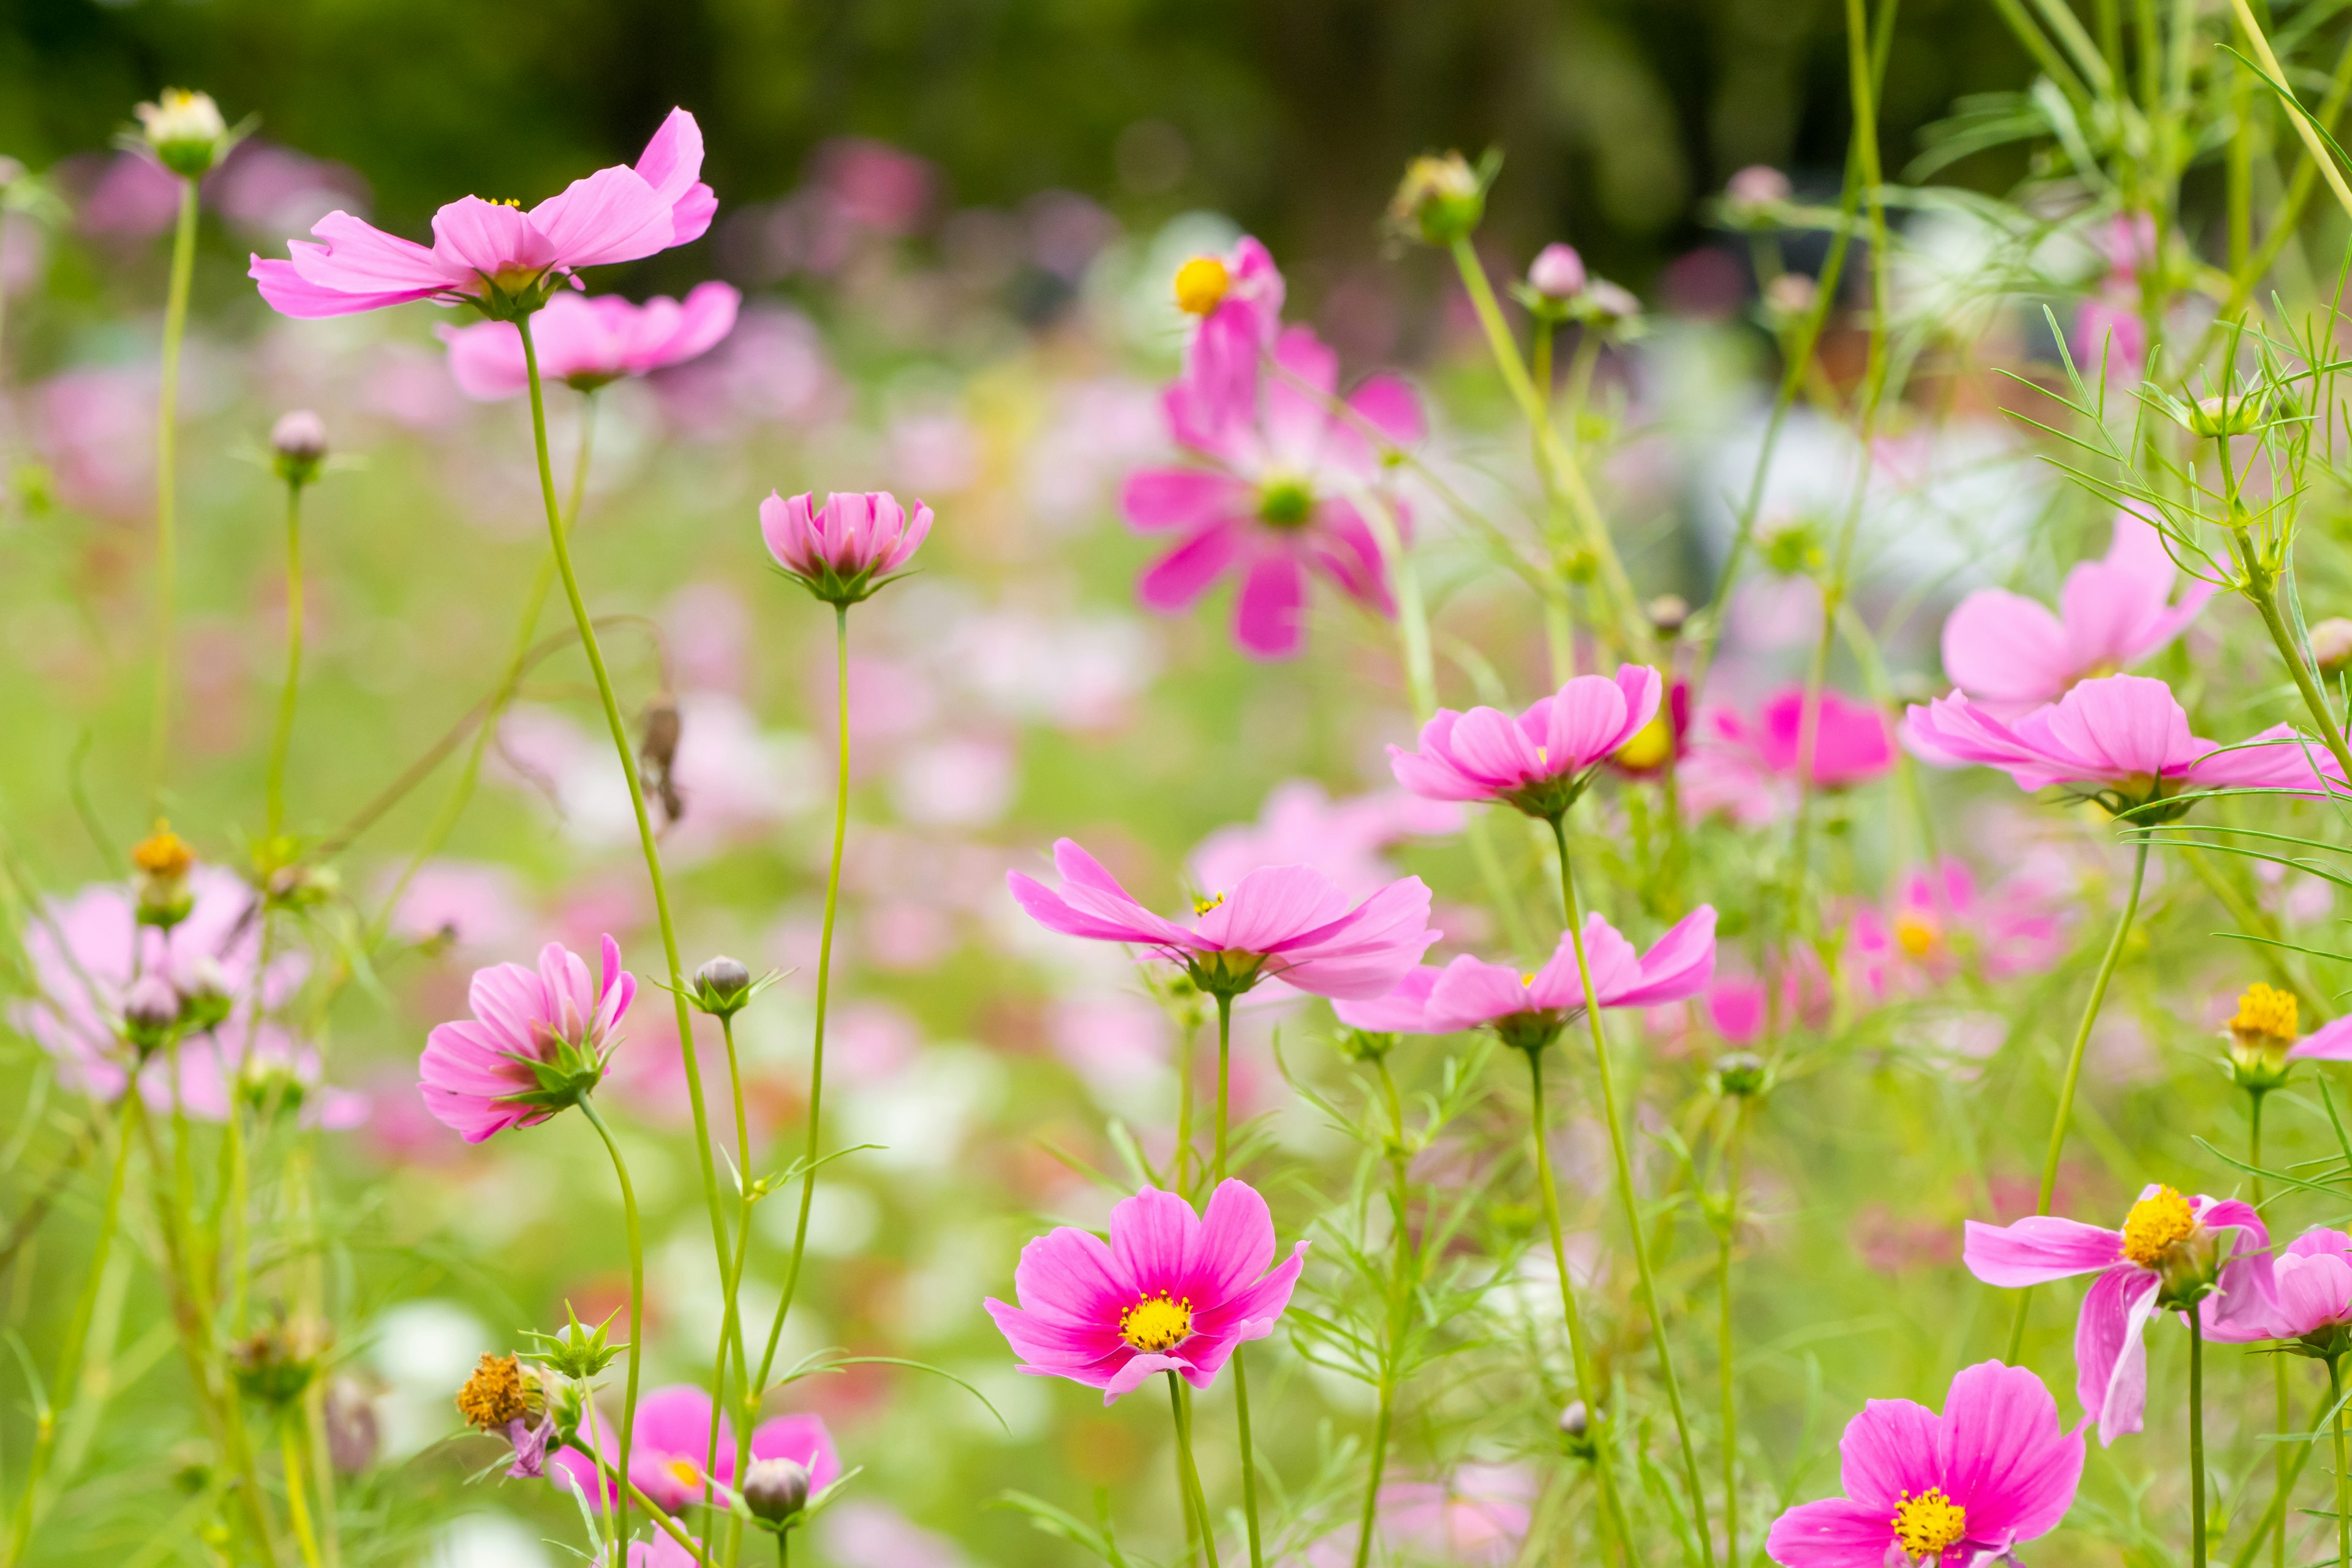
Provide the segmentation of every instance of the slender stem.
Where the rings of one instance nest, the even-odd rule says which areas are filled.
[[[2207,1481],[2204,1460],[2202,1335],[2200,1315],[2193,1306],[2183,1314],[2189,1331],[2189,1459],[2191,1470],[2191,1568],[2206,1568],[2208,1553],[2206,1508]]]
[[[619,1434],[618,1472],[628,1476],[638,1392],[642,1346],[646,1331],[643,1305],[644,1271],[642,1237],[634,1190],[621,1150],[590,1099],[583,1095],[578,1102],[584,1115],[603,1141],[612,1160],[622,1199],[630,1270],[629,1320],[630,1323],[623,1415]],[[628,1538],[628,1495],[625,1491],[616,1509],[615,1538],[625,1543]]]
[[[747,1254],[751,1218],[751,1156],[746,1107],[742,1091],[739,1054],[732,1035],[732,1014],[719,1017],[726,1050],[738,1144],[736,1162],[739,1203],[732,1258],[724,1276],[725,1300],[731,1304],[736,1301]],[[730,1337],[736,1345],[740,1372],[742,1360],[740,1322],[730,1309],[715,1354],[712,1376],[713,1409],[721,1409],[726,1361]],[[705,1468],[704,1505],[707,1510],[714,1506],[719,1424],[712,1421]],[[756,1408],[746,1412],[747,1419],[756,1415]],[[736,1325],[730,1335],[729,1322]]]
[[[634,1482],[626,1479],[625,1473],[597,1452],[590,1456],[603,1479],[617,1493],[635,1501],[658,1529],[699,1562],[700,1558],[696,1543],[681,1524],[646,1495]],[[593,1431],[586,1431],[584,1435],[594,1444]]]
[[[2048,1215],[2087,1043],[2124,947],[2139,901],[2148,854],[2148,842],[2143,837],[2137,844],[2126,898],[2102,958],[2072,1043],[2038,1191],[2036,1215]],[[2018,1362],[2032,1298],[2032,1287],[2021,1289],[2003,1360],[2012,1365]]]
[[[1360,1511],[1354,1568],[1368,1568],[1379,1496],[1383,1478],[1406,1326],[1416,1279],[1416,1263],[1410,1226],[1410,1160],[1402,1102],[1384,1055],[1374,1061],[1389,1118],[1387,1157],[1391,1173],[1392,1265],[1389,1287],[1387,1337],[1380,1379],[1369,1476]]]
[[[2252,1174],[2252,1203],[2259,1211],[2264,1198],[2264,1184],[2262,1175],[2262,1115],[2266,1091],[2257,1089],[2249,1090],[2250,1111],[2249,1163]],[[2287,1357],[2274,1355],[2272,1359],[2276,1408],[2276,1429],[2282,1439],[2288,1434],[2291,1413],[2287,1378]],[[2276,1445],[2274,1492],[2283,1498],[2292,1486],[2288,1449],[2292,1445],[2283,1440]],[[2273,1539],[2273,1568],[2284,1568],[2286,1533],[2282,1527]]]
[[[1737,1568],[1740,1561],[1738,1476],[1738,1421],[1733,1273],[1738,1226],[1743,1141],[1748,1101],[1744,1096],[1736,1101],[1732,1124],[1725,1144],[1726,1176],[1718,1237],[1717,1288],[1719,1310],[1718,1341],[1726,1554],[1727,1568]]]
[[[289,1414],[281,1413],[278,1418],[280,1439],[280,1450],[290,1523],[306,1568],[322,1568],[317,1539],[310,1521],[300,1451],[294,1423]]]
[[[269,757],[267,787],[267,836],[272,843],[270,853],[275,858],[275,842],[283,832],[285,775],[297,703],[304,639],[304,590],[300,548],[300,481],[288,483],[287,523],[286,671]]]
[[[2305,143],[2309,155],[2348,215],[2352,215],[2352,191],[2318,132],[2302,113],[2290,113],[2287,117]],[[2262,66],[2273,80],[2284,85],[2288,80],[2247,0],[2231,0],[2232,11]]]
[[[1549,1152],[1542,1067],[1543,1047],[1525,1052],[1529,1066],[1531,1099],[1530,1126],[1539,1196],[1559,1287],[1563,1317],[1578,1393],[1587,1413],[1587,1430],[1608,1526],[1622,1542],[1629,1562],[1637,1560],[1633,1538],[1627,1528],[1613,1474],[1612,1444],[1607,1433],[1601,1386],[1591,1363],[1589,1342],[1575,1298],[1573,1283],[1565,1251],[1563,1228]]]
[[[1262,1568],[1263,1560],[1254,1450],[1243,1346],[1236,1344],[1230,1359],[1234,1385],[1244,1518],[1252,1568]],[[1212,1196],[1225,1179],[1227,1163],[1232,993],[1222,990],[1215,993],[1218,1022],[1218,1059],[1213,1125]]]
[[[2275,1531],[2284,1531],[2289,1497],[2286,1491],[2277,1491],[2270,1500],[2252,1532],[2240,1546],[2231,1561],[2231,1568],[2250,1568],[2264,1539]],[[2335,1400],[2331,1397],[2323,1401],[2314,1414],[2308,1439],[2281,1445],[2294,1453],[2285,1476],[2290,1489],[2313,1452],[2331,1416]]]
[[[1550,818],[1559,858],[1564,915],[1582,982],[1584,1010],[1596,1063],[1599,1089],[1611,1142],[1617,1183],[1639,1279],[1658,1353],[1661,1379],[1676,1429],[1695,1524],[1705,1568],[1714,1568],[1715,1552],[1696,1449],[1685,1410],[1639,1206],[1622,1114],[1616,1098],[1603,1025],[1586,952],[1581,919],[1573,878],[1563,814]]]
[[[1213,1112],[1212,1194],[1225,1180],[1227,1163],[1232,994],[1221,991],[1215,996],[1218,1024],[1218,1047],[1217,1077]]]
[[[182,179],[162,344],[156,453],[155,588],[152,610],[155,669],[151,721],[148,777],[150,815],[159,815],[169,750],[170,715],[173,688],[174,613],[176,588],[175,458],[178,382],[182,345],[185,331],[198,217],[198,185],[194,180]]]
[[[1190,1405],[1177,1374],[1173,1370],[1167,1373],[1173,1415],[1180,1474],[1200,1528],[1200,1541],[1211,1568],[1219,1568],[1219,1556],[1214,1539],[1214,1525],[1205,1501],[1192,1451]]]
[[[2252,578],[2246,587],[2282,659],[2319,730],[2322,740],[2347,780],[2352,780],[2352,749],[2348,749],[2343,728],[2319,688],[2302,648],[2281,612],[2277,599],[2277,574],[2256,563],[2251,542],[2241,537],[2239,542]]]
[[[1197,1021],[1188,1018],[1179,1035],[1178,1067],[1179,1077],[1176,1145],[1171,1157],[1171,1180],[1179,1195],[1191,1197],[1189,1169],[1195,1162],[1193,1145]]]
[[[2337,1534],[2339,1568],[2352,1568],[2352,1476],[2347,1476],[2347,1427],[2343,1403],[2340,1356],[2332,1356],[2327,1359],[2331,1404],[2333,1409],[2332,1434],[2335,1477],[2335,1510]]]

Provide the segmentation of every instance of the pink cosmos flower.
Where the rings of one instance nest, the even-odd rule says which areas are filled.
[[[1265,1200],[1245,1183],[1231,1178],[1217,1185],[1201,1216],[1181,1196],[1149,1186],[1112,1207],[1108,1244],[1089,1231],[1065,1226],[1026,1244],[1014,1274],[1018,1308],[991,1298],[984,1304],[1029,1374],[1064,1377],[1104,1391],[1106,1406],[1162,1370],[1179,1373],[1196,1387],[1208,1388],[1239,1343],[1267,1337],[1290,1300],[1308,1244],[1301,1239],[1289,1258],[1268,1272],[1277,1247]]]
[[[1767,698],[1754,721],[1719,702],[1704,705],[1696,718],[1690,752],[1680,772],[1684,802],[1694,816],[1723,811],[1742,826],[1761,826],[1794,810],[1802,772],[1798,753],[1803,738],[1805,695],[1802,686],[1791,686]],[[1824,688],[1815,724],[1812,772],[1814,784],[1830,790],[1849,787],[1878,778],[1892,768],[1895,757],[1889,724],[1876,707]]]
[[[1381,851],[1408,837],[1442,837],[1460,830],[1463,814],[1457,805],[1391,790],[1333,801],[1319,784],[1293,778],[1270,791],[1255,823],[1219,828],[1192,853],[1190,869],[1198,887],[1231,887],[1250,870],[1278,865],[1305,865],[1330,878],[1351,898],[1367,897],[1394,879],[1394,872]]]
[[[712,1436],[712,1405],[707,1390],[685,1384],[650,1390],[639,1399],[631,1433],[630,1479],[653,1503],[675,1514],[701,1500]],[[822,1417],[801,1414],[772,1417],[754,1429],[751,1448],[753,1459],[790,1458],[810,1470],[812,1497],[839,1478],[843,1466]],[[550,1459],[573,1486],[585,1489],[596,1482],[596,1469],[584,1434]],[[722,1412],[717,1418],[717,1460],[710,1475],[723,1493],[733,1480],[736,1440],[731,1425]],[[616,1457],[619,1445],[599,1414],[596,1441],[608,1464]]]
[[[1655,668],[1626,664],[1612,678],[1577,676],[1515,718],[1495,709],[1481,706],[1464,712],[1442,709],[1423,725],[1415,752],[1389,747],[1391,769],[1399,784],[1415,795],[1440,800],[1507,802],[1529,815],[1549,819],[1566,810],[1585,786],[1591,771],[1649,725],[1658,710],[1664,685]]]
[[[2214,584],[2191,580],[2177,604],[2170,602],[2177,569],[2154,526],[2129,511],[2116,516],[2111,547],[2104,560],[2076,563],[2067,574],[2055,615],[2039,602],[1997,587],[1979,590],[1964,598],[1945,624],[1941,640],[1947,675],[1980,708],[1999,717],[2014,718],[2041,704],[2055,700],[2081,679],[2117,673],[2156,653],[2182,631],[2215,591]]]
[[[1914,868],[1901,879],[1894,897],[1884,910],[1865,905],[1855,910],[1849,928],[1850,968],[1872,994],[1881,996],[1927,990],[1970,965],[1988,979],[1998,980],[2046,971],[2064,954],[2067,903],[2029,884],[2007,884],[1982,894],[1967,865],[1948,858],[1931,868]]]
[[[2007,1560],[2015,1547],[2056,1529],[2074,1501],[2086,1454],[2082,1436],[2063,1431],[2051,1393],[2032,1372],[1990,1360],[1964,1369],[1953,1378],[1942,1415],[1909,1400],[1871,1400],[1846,1426],[1841,1444],[1843,1496],[1799,1505],[1780,1515],[1770,1528],[1765,1551],[1781,1568],[1885,1568],[1886,1564],[1932,1563],[1942,1568]]]
[[[499,1131],[542,1122],[594,1087],[617,1040],[615,1031],[635,995],[635,978],[623,968],[616,942],[607,934],[601,944],[601,984],[594,983],[584,961],[557,942],[543,948],[536,972],[509,963],[477,971],[468,992],[473,1019],[444,1024],[433,1028],[420,1060],[421,1093],[435,1116],[471,1142],[479,1143]]]
[[[1469,1463],[1433,1480],[1390,1482],[1380,1489],[1377,1503],[1380,1535],[1395,1548],[1403,1548],[1414,1562],[1442,1563],[1465,1568],[1502,1568],[1514,1562],[1532,1523],[1532,1508],[1541,1489],[1538,1476],[1526,1465]],[[1354,1560],[1356,1528],[1350,1524],[1316,1540],[1296,1562],[1297,1568],[1349,1568]]]
[[[1241,579],[1233,618],[1235,640],[1246,655],[1265,660],[1293,657],[1302,646],[1307,577],[1319,574],[1357,602],[1383,615],[1394,614],[1385,565],[1377,539],[1346,489],[1380,484],[1384,469],[1365,426],[1398,446],[1418,442],[1426,429],[1418,399],[1401,379],[1375,376],[1345,399],[1353,420],[1332,408],[1339,370],[1336,353],[1303,326],[1265,336],[1280,308],[1277,276],[1253,302],[1228,300],[1204,318],[1181,373],[1162,401],[1172,437],[1197,465],[1141,469],[1128,477],[1120,506],[1131,526],[1144,532],[1176,531],[1182,539],[1143,574],[1138,591],[1145,605],[1166,613],[1184,610],[1229,572]],[[1402,505],[1391,503],[1401,529],[1409,521]]]
[[[528,210],[469,195],[440,207],[433,221],[435,242],[430,247],[382,232],[345,211],[331,212],[310,229],[320,243],[292,242],[286,261],[252,257],[249,272],[268,302],[284,315],[304,318],[336,316],[423,300],[477,306],[502,316],[527,310],[581,268],[637,259],[702,236],[716,209],[715,195],[698,178],[703,152],[700,130],[688,111],[673,109],[635,164],[602,169]]]
[[[2153,1183],[2144,1189],[2118,1230],[2060,1217],[2036,1215],[2002,1227],[1969,1220],[1964,1226],[1963,1261],[1978,1279],[1999,1288],[2024,1288],[2088,1272],[2098,1274],[2083,1302],[2076,1331],[2077,1394],[2087,1417],[2096,1420],[2103,1446],[2141,1428],[2147,1384],[2143,1328],[2160,1305],[2193,1300],[2209,1332],[2217,1339],[2264,1325],[2273,1306],[2267,1228],[2251,1206],[2240,1201],[2186,1196],[2169,1187]]]
[[[1420,966],[1389,994],[1364,1004],[1342,1000],[1334,1009],[1344,1025],[1376,1032],[1446,1034],[1490,1025],[1511,1045],[1539,1049],[1585,1009],[1584,984],[1571,937],[1564,932],[1550,961],[1531,974],[1462,954],[1440,970]],[[1649,1006],[1685,999],[1706,989],[1715,964],[1717,912],[1702,904],[1663,935],[1643,954],[1597,911],[1586,916],[1583,938],[1595,1001],[1603,1007]]]
[[[1233,994],[1276,977],[1296,988],[1327,996],[1366,999],[1386,994],[1442,934],[1427,928],[1430,891],[1418,877],[1396,880],[1355,905],[1329,878],[1300,866],[1265,868],[1246,873],[1230,891],[1196,902],[1196,919],[1189,927],[1156,915],[1136,901],[1097,860],[1066,837],[1055,846],[1055,863],[1063,885],[1055,890],[1018,871],[1006,875],[1015,900],[1038,923],[1066,935],[1141,946],[1190,971],[1204,990]]]
[[[711,349],[732,330],[740,301],[740,291],[725,282],[708,281],[690,290],[683,301],[657,296],[639,305],[622,297],[560,293],[551,298],[532,326],[542,376],[587,393],[625,376],[640,375],[698,357]],[[527,363],[519,330],[509,321],[482,321],[465,327],[437,326],[436,332],[448,346],[450,373],[466,395],[484,402],[509,398],[528,390]]]
[[[759,507],[761,535],[772,556],[782,569],[827,603],[846,604],[864,599],[905,565],[927,537],[932,523],[931,509],[918,500],[911,514],[888,492],[833,492],[819,506],[811,492],[786,499],[774,491]]]
[[[1907,710],[1902,730],[1906,742],[1921,759],[1941,765],[1982,764],[2006,771],[2023,790],[2066,784],[2116,811],[2190,791],[2238,787],[2311,789],[2336,776],[2335,764],[2287,724],[2275,725],[2231,749],[2190,734],[2185,712],[2163,680],[2120,675],[2081,680],[2057,700],[2009,723],[1958,692]]]

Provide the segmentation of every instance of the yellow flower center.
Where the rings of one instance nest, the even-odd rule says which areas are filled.
[[[703,1475],[699,1468],[689,1459],[677,1458],[669,1461],[667,1468],[673,1478],[682,1488],[698,1488],[702,1484]]]
[[[185,876],[194,863],[194,853],[186,841],[172,831],[167,822],[158,818],[154,833],[133,847],[131,854],[135,868],[145,875],[161,879],[174,879]]]
[[[2298,1031],[2298,1005],[2294,994],[2257,982],[2242,992],[2236,1013],[2227,1026],[2241,1043],[2252,1047],[2269,1043],[2292,1044]]]
[[[2160,1185],[2154,1193],[2134,1204],[2123,1226],[2123,1249],[2127,1259],[2145,1268],[2158,1268],[2169,1249],[2190,1237],[2198,1226],[2190,1201],[2172,1187]]]
[[[1926,915],[1907,910],[1896,916],[1894,921],[1894,934],[1897,943],[1905,952],[1914,959],[1924,959],[1937,948],[1940,933],[1936,922]]]
[[[1645,770],[1660,766],[1671,753],[1673,739],[1671,725],[1666,716],[1660,712],[1617,750],[1615,759],[1620,765],[1633,770]]]
[[[1195,896],[1192,901],[1196,918],[1203,916],[1219,907],[1224,900],[1225,895],[1222,892],[1206,897]]]
[[[1144,1299],[1126,1310],[1120,1321],[1120,1335],[1135,1349],[1148,1352],[1166,1352],[1190,1336],[1192,1330],[1192,1314],[1189,1300],[1173,1300],[1164,1294]]]
[[[1206,316],[1219,305],[1229,290],[1232,278],[1222,260],[1208,257],[1196,257],[1188,260],[1178,269],[1174,280],[1174,295],[1180,309],[1192,315]]]
[[[1916,1497],[1905,1491],[1889,1522],[1906,1556],[1914,1560],[1940,1556],[1943,1552],[1960,1542],[1966,1534],[1965,1510],[1951,1501],[1941,1488],[1928,1488]]]

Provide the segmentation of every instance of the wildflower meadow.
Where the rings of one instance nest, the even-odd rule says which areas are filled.
[[[1043,184],[1011,206],[961,202],[931,160],[844,127],[781,193],[730,190],[720,133],[669,96],[541,188],[482,195],[464,155],[386,151],[431,203],[378,207],[364,156],[328,155],[165,58],[112,142],[0,163],[0,1564],[690,1568],[2352,1568],[2352,15],[2336,0],[1972,0],[2015,68],[1894,135],[1883,110],[1935,65],[1887,0],[1821,16],[1807,113],[1840,127],[1825,163],[1724,169],[1692,201],[1676,258],[1612,281],[1612,236],[1494,221],[1513,184],[1565,177],[1508,143],[1433,148],[1303,255],[1202,204],[1127,205]],[[1117,153],[1139,189],[1178,133],[1154,121]]]

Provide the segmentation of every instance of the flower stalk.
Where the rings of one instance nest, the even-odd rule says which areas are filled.
[[[583,1094],[578,1100],[579,1107],[605,1146],[612,1162],[623,1204],[625,1228],[630,1269],[630,1336],[627,1351],[623,1414],[619,1435],[618,1468],[620,1475],[628,1476],[639,1383],[642,1344],[645,1337],[643,1245],[637,1205],[626,1164],[616,1140],[594,1108],[591,1098]],[[615,1507],[615,1538],[625,1544],[628,1539],[628,1505],[633,1488],[625,1489]]]
[[[155,668],[151,716],[148,775],[150,814],[160,816],[169,752],[171,710],[174,683],[176,567],[176,430],[179,371],[187,318],[198,218],[198,181],[183,176],[175,226],[162,346],[156,451],[155,584],[152,616]]]

